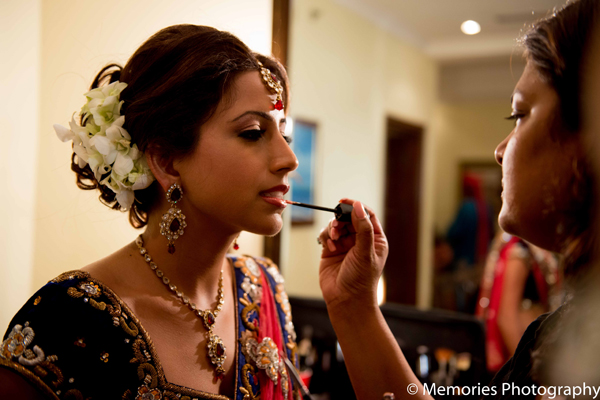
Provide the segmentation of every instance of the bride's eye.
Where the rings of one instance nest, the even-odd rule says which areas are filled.
[[[510,116],[505,118],[507,120],[513,120],[515,125],[518,121],[519,120],[525,116],[524,114],[520,113],[516,113],[511,115]]]
[[[239,136],[249,141],[258,141],[263,136],[266,131],[267,130],[262,130],[257,129],[253,130],[247,130],[240,133]]]

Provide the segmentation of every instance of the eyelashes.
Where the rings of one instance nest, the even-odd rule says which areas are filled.
[[[513,114],[508,117],[504,118],[507,120],[512,120],[516,126],[517,121],[525,116],[525,114],[519,113],[515,113],[517,114]]]
[[[255,130],[248,130],[241,132],[239,136],[249,141],[255,142],[262,138],[266,130],[261,130],[257,129]]]
[[[255,142],[261,139],[264,135],[266,131],[266,130],[262,129],[264,130],[254,129],[256,130],[248,130],[241,132],[239,136],[249,141],[254,142]],[[292,140],[291,136],[286,135],[282,133],[282,135],[287,144],[291,144]]]

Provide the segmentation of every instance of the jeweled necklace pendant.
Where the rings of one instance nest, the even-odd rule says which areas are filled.
[[[207,352],[211,362],[215,368],[216,376],[217,379],[223,379],[225,371],[224,372],[223,364],[226,358],[226,349],[220,337],[213,333],[211,328],[209,331],[209,339],[207,345]]]
[[[151,257],[143,246],[143,240],[141,235],[135,240],[141,254],[159,279],[166,285],[169,290],[175,294],[180,301],[192,311],[197,317],[201,318],[208,334],[207,349],[207,355],[215,369],[215,378],[223,380],[225,372],[223,365],[226,358],[226,348],[221,338],[213,333],[214,324],[219,313],[222,309],[224,302],[223,279],[223,269],[221,271],[218,283],[217,307],[213,310],[202,310],[197,308],[195,304],[191,302],[189,297],[183,294],[164,274],[153,261]]]

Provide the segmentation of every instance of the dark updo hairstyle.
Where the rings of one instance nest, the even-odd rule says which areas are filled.
[[[124,127],[142,152],[151,149],[160,156],[172,159],[191,155],[198,141],[201,125],[211,118],[220,102],[228,92],[235,77],[242,72],[260,69],[258,61],[278,77],[284,88],[283,99],[287,107],[289,98],[288,79],[284,67],[276,60],[253,52],[234,35],[210,27],[185,24],[168,27],[151,36],[132,56],[124,67],[114,64],[107,65],[98,74],[91,85],[92,89],[117,81],[129,84],[120,95],[124,102],[121,112],[125,117]],[[156,180],[146,189],[134,191],[135,200],[129,211],[129,219],[132,226],[139,229],[148,223],[148,216],[157,202],[160,191]],[[80,169],[74,152],[71,168],[76,174],[78,187],[85,190],[100,189],[100,201],[112,209],[121,209],[114,192],[97,181],[89,165]]]
[[[565,6],[548,17],[535,23],[521,40],[525,48],[525,56],[528,62],[533,64],[544,80],[557,91],[559,100],[560,120],[564,127],[565,136],[580,135],[581,123],[580,74],[584,70],[585,52],[597,22],[600,9],[600,0],[569,0]],[[593,241],[591,236],[594,211],[593,180],[590,166],[585,158],[574,163],[573,206],[566,211],[567,219],[565,247],[562,252],[565,257],[565,274],[574,278],[582,273],[589,262]],[[566,139],[560,137],[556,140]]]

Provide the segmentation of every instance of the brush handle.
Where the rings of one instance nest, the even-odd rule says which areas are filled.
[[[343,203],[339,203],[335,208],[334,211],[336,220],[340,221],[341,222],[351,222],[351,215],[353,210],[353,206],[348,204]],[[365,209],[365,211],[367,218],[370,218],[369,214]]]

